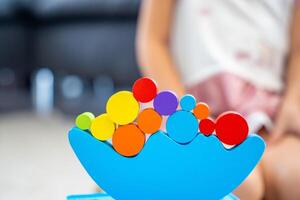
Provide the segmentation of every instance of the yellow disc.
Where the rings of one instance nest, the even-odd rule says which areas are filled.
[[[102,114],[94,119],[92,122],[90,130],[93,136],[98,139],[103,141],[107,140],[111,138],[115,130],[115,125],[111,119],[109,118],[107,114]]]
[[[120,125],[123,125],[128,124],[134,121],[138,114],[139,110],[139,104],[135,98],[134,97],[132,92],[126,91],[120,91],[111,96],[108,101],[106,105],[106,109],[107,113],[112,120],[116,123]]]

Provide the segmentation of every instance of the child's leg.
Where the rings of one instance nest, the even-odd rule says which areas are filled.
[[[264,196],[264,192],[265,188],[264,183],[262,172],[262,168],[261,165],[258,165],[251,173],[247,178],[234,192],[234,194],[238,196],[240,199],[245,200],[261,200]]]
[[[278,143],[274,144],[269,144],[267,149],[263,158],[263,169],[266,186],[266,199],[273,199],[271,200],[281,199],[298,200],[300,197],[300,191],[299,187],[300,183],[300,138],[297,136],[290,134],[291,135],[286,134]]]

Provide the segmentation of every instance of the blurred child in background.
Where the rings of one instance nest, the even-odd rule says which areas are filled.
[[[210,0],[144,0],[141,9],[137,40],[137,49],[139,64],[144,75],[154,78],[162,89],[170,89],[176,91],[179,96],[185,93],[191,93],[200,101],[206,102],[212,110],[212,115],[216,116],[222,112],[229,110],[234,110],[240,112],[246,117],[254,131],[263,135],[268,142],[268,146],[261,163],[235,192],[242,199],[300,199],[300,192],[298,188],[300,184],[300,138],[295,135],[300,134],[300,8],[294,0]]]

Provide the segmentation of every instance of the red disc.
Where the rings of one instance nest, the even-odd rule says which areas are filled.
[[[201,133],[207,136],[211,135],[215,129],[215,124],[213,120],[208,118],[201,120],[199,124],[199,129]]]
[[[155,82],[151,79],[146,77],[144,77],[135,81],[134,86],[133,84],[132,90],[133,94],[137,101],[144,103],[148,102],[154,99],[157,94],[157,86]]]
[[[225,112],[220,115],[219,116],[216,121],[216,125],[215,129],[217,137],[224,143],[228,145],[236,145],[241,143],[246,139],[249,130],[248,125],[245,119],[239,114],[235,112]]]

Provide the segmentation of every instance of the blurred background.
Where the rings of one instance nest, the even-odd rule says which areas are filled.
[[[137,16],[139,7],[139,0],[11,0],[0,0],[0,161],[0,199],[63,199],[67,194],[96,192],[96,187],[84,171],[70,149],[67,139],[67,131],[73,124],[74,117],[84,111],[91,111],[96,115],[104,111],[105,104],[109,96],[116,90],[130,88],[134,80],[140,77],[136,62],[134,46]]]

